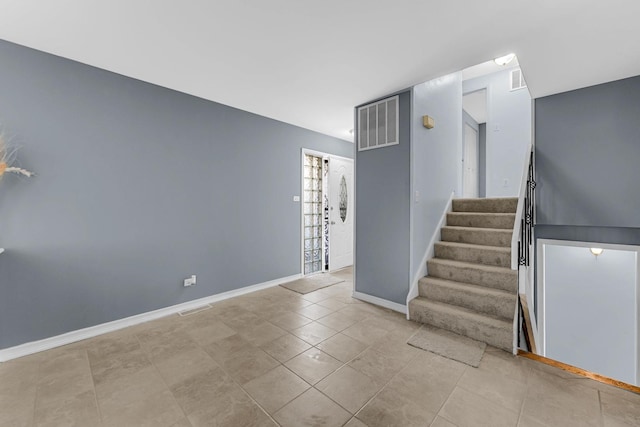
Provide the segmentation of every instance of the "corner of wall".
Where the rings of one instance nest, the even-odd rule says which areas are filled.
[[[462,137],[462,74],[454,73],[414,86],[412,122],[413,137],[412,142],[412,173],[411,180],[413,188],[411,201],[412,205],[412,259],[410,276],[412,279],[425,269],[422,261],[434,236],[438,234],[443,207],[447,205],[452,193],[458,190],[461,175]],[[431,129],[423,128],[422,118],[425,114],[435,118],[435,127]]]

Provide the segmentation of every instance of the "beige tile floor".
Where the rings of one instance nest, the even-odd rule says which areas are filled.
[[[406,341],[418,326],[401,315],[351,298],[351,270],[339,272],[346,282],[302,296],[279,286],[215,304],[212,308],[186,316],[172,316],[0,365],[0,425],[4,427],[25,426],[185,426],[430,426],[640,426],[640,396],[578,377],[489,347],[478,369],[407,346]]]

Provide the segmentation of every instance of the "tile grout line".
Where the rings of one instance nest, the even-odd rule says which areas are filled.
[[[314,384],[311,385],[311,387],[343,409],[350,414],[352,413],[346,408],[316,387],[320,382],[337,372],[341,370],[351,362],[366,351],[372,346],[370,345],[363,350],[352,358],[347,362],[343,362],[320,349],[315,346],[311,346],[326,354],[342,363],[340,367],[324,376]],[[334,335],[326,339],[315,345],[318,345],[327,340],[331,338],[336,335]],[[352,339],[356,340],[355,339],[345,335],[346,336]],[[355,417],[354,413],[351,418]],[[355,340],[359,342],[361,341]]]
[[[128,350],[124,353],[130,353],[139,350],[142,354],[147,362],[155,369],[155,366],[152,361],[149,357],[148,353],[142,345],[138,337],[138,334],[132,330],[130,334],[134,339],[137,344],[137,349]],[[93,375],[93,368],[91,368],[91,364],[89,356],[89,349],[87,348],[86,350],[91,372],[92,379],[93,385],[94,383],[95,396],[102,425],[110,418],[104,416],[97,398],[97,390],[95,384],[95,379]],[[121,377],[125,377],[125,375],[120,375],[111,379],[116,380]],[[136,401],[140,401],[144,398],[140,398]],[[110,355],[109,358],[114,357],[114,355]],[[125,330],[116,331],[116,332],[121,332]],[[164,381],[160,375],[160,379]],[[106,336],[108,337],[108,333]]]
[[[180,409],[188,423],[192,426],[192,424],[187,414],[181,404],[177,400],[171,388],[167,383],[165,379],[156,365],[156,363],[148,357],[147,353],[144,349],[137,334],[135,333],[133,334],[136,339],[141,350],[144,352],[147,359],[151,364],[159,377],[171,395],[173,400]],[[201,348],[201,347],[196,341],[197,348]]]
[[[316,346],[342,332],[330,327],[323,324],[318,321],[323,318],[337,313],[347,307],[343,307],[337,310],[334,310],[328,307],[323,306],[318,303],[329,299],[333,298],[333,295],[323,300],[317,302],[313,302],[309,300],[304,300],[312,303],[302,308],[303,309],[309,307],[316,306],[330,310],[331,312],[317,319],[313,319],[305,315],[299,311],[294,311],[286,310],[289,312],[294,313],[303,317],[311,321],[305,325],[301,326],[302,327],[315,322],[336,332],[335,334],[315,344],[315,345],[292,333],[292,331],[300,328],[295,328],[292,330],[281,328],[293,336],[301,340],[312,347],[295,355],[287,360],[288,361],[311,349],[315,349],[329,355],[331,357],[336,360],[343,363],[339,368],[323,377],[318,380],[315,384],[311,384],[307,381],[294,372],[282,362],[274,358],[278,363],[290,372],[310,386],[303,392],[297,395],[291,399],[275,411],[274,414],[292,402],[306,392],[311,389],[315,390],[342,408],[348,413],[351,414],[348,410],[315,387],[318,384],[323,380],[334,373],[338,371],[369,348],[369,346],[355,356],[350,361],[345,363],[326,353],[321,349]],[[255,401],[251,395],[246,391],[242,385],[238,384],[241,388],[277,425],[280,425],[259,403]],[[356,417],[354,415],[346,421],[349,422],[351,418]],[[278,369],[276,368],[271,369],[270,373],[274,369]],[[269,319],[263,319],[267,321]]]
[[[237,385],[253,403],[257,405],[276,425],[281,426],[269,413],[266,409],[262,407],[240,383],[219,363],[213,358],[199,342],[193,340],[199,349],[205,352],[207,355],[214,363],[218,367],[231,379],[231,381]],[[274,358],[261,348],[252,343],[248,343],[253,347],[261,350],[270,357],[277,361],[281,366],[285,366],[280,361]],[[242,336],[236,329],[231,326],[224,323],[224,320],[220,319],[220,321],[235,332],[235,335]],[[185,416],[191,425],[191,422],[181,405],[176,401],[185,415]],[[262,317],[258,316],[263,320],[273,325],[272,323]],[[277,368],[277,366],[267,372],[267,373]],[[169,387],[169,390],[174,398],[175,398]],[[165,381],[161,374],[160,377]],[[275,339],[281,338],[279,337]]]
[[[310,384],[310,388],[312,388],[328,399],[333,402],[348,413],[351,414],[351,412],[346,408],[345,408],[340,404],[317,388],[316,386],[325,379],[330,376],[344,368],[347,364],[365,351],[366,349],[361,352],[348,362],[343,362],[320,349],[313,345],[311,347],[328,355],[334,359],[342,363],[340,367],[333,371],[329,373],[320,379],[314,384]],[[297,376],[302,379],[299,375],[292,371],[286,366],[282,364],[284,366]],[[279,410],[283,408],[294,400],[295,398],[285,404]],[[317,345],[331,338],[336,335],[334,335],[318,343]],[[306,393],[309,389],[308,389],[300,394]],[[307,384],[310,383],[303,379]],[[309,342],[305,341],[307,344],[311,344]],[[352,415],[353,418],[356,415]],[[299,394],[296,398],[300,396]],[[305,352],[299,353],[301,354]],[[309,350],[309,349],[304,352]]]
[[[411,358],[404,367],[397,372],[369,399],[354,413],[351,418],[356,418],[358,413],[367,405],[378,396],[387,385],[398,375],[405,369],[409,366],[409,365],[417,356],[417,354]],[[339,371],[352,362],[361,355],[370,349],[376,351],[373,346],[381,340],[377,340],[376,343],[370,345],[363,350],[348,361],[344,363],[341,367],[337,369],[333,372],[324,377],[323,380],[333,374]],[[320,390],[314,385],[313,387],[324,396],[328,398],[339,406],[344,409],[351,414],[351,412],[333,399]],[[359,341],[346,335],[344,335],[359,342]],[[316,385],[323,381],[321,380],[316,383]],[[361,371],[355,370],[359,373]],[[371,379],[371,378],[364,374],[364,375]]]
[[[522,401],[519,406],[521,407],[517,411],[513,409],[507,407],[502,404],[488,398],[474,390],[470,386],[466,386],[463,384],[459,384],[462,378],[468,369],[479,369],[471,366],[468,366],[465,370],[455,386],[480,398],[488,401],[502,408],[503,409],[513,413],[517,413],[518,417],[518,422],[520,419],[520,415],[524,405],[525,400],[524,396]],[[495,373],[495,376],[500,377],[504,379],[512,380],[510,377],[501,373]],[[527,388],[529,387],[524,382],[524,384],[518,384]],[[513,380],[515,382],[520,383],[519,381]],[[527,392],[525,391],[525,397]]]
[[[256,400],[243,386],[243,385],[238,382],[223,366],[219,365],[223,371],[249,398],[252,402],[258,406],[268,418],[272,421],[278,426],[281,426],[266,409],[258,402]],[[277,369],[278,365],[272,369],[255,378],[257,378],[276,369]],[[272,359],[276,360],[281,366],[285,366],[274,358]]]
[[[440,413],[446,404],[451,398],[451,397],[462,377],[463,376],[467,369],[469,369],[474,368],[467,365],[457,379],[451,391],[448,395],[444,402],[440,405],[436,413],[436,417],[440,416],[441,417],[446,420],[454,424],[456,424],[454,422],[443,415],[440,415]],[[463,362],[458,362],[461,363]]]
[[[601,392],[598,388],[598,390],[596,390],[598,395],[599,411],[600,415],[599,419],[601,427],[602,426],[604,426],[604,414],[602,400]]]
[[[524,408],[526,404],[529,395],[532,378],[531,379],[532,373],[532,368],[529,366],[525,365],[526,369],[525,385],[526,389],[524,398],[523,399],[522,405],[518,420],[518,426],[522,419],[524,412]],[[516,359],[518,358],[517,354],[516,356],[515,355]]]
[[[38,364],[35,387],[34,399],[33,403],[32,422],[31,424],[35,426],[36,424],[36,414],[38,397],[40,386],[39,387],[40,378],[42,371],[42,364],[44,363],[42,360],[38,362]]]
[[[521,421],[522,421],[524,412],[524,409],[529,393],[528,374],[525,380],[525,392],[523,398],[523,400],[521,404],[517,422],[516,426],[519,426]]]
[[[206,351],[200,344],[196,342],[197,346],[206,353],[219,368],[230,378],[232,382],[236,384],[255,405],[259,407],[268,418],[278,426],[281,426],[266,409],[258,402],[256,400],[231,374]],[[265,374],[276,369],[280,366],[287,367],[282,363],[270,355],[264,350],[258,346],[257,346],[252,343],[248,343],[253,347],[262,351],[274,360],[278,362],[279,365],[268,371]],[[239,332],[234,328],[228,325],[227,326],[233,330],[234,330],[235,334],[241,336]],[[268,322],[269,321],[262,318],[262,319]],[[284,406],[291,402],[287,402]],[[224,322],[222,319],[221,321],[223,324]],[[295,400],[299,395],[294,398]],[[187,420],[191,421],[187,417]],[[276,340],[280,338],[279,336]],[[268,323],[272,324],[271,322]],[[280,410],[281,408],[277,409]]]
[[[417,358],[417,354],[411,358],[404,367],[394,374],[370,399],[366,401],[354,415],[354,417],[357,417],[357,413],[358,415],[362,410],[365,407],[379,395],[388,385],[394,379],[402,372]]]
[[[98,401],[97,395],[97,391],[95,381],[93,374],[93,370],[91,366],[90,360],[89,358],[88,349],[84,349],[83,352],[86,358],[86,361],[89,368],[89,373],[91,377],[92,387],[93,385],[94,399],[95,403],[98,414],[100,421],[101,424],[104,424],[104,420],[101,408]]]

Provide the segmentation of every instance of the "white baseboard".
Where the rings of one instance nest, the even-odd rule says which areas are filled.
[[[401,313],[406,314],[407,310],[406,306],[401,304],[360,292],[354,291],[352,295],[353,298],[361,300],[376,305],[396,311]]]
[[[294,275],[240,288],[191,301],[152,311],[113,321],[66,333],[56,336],[0,350],[0,362],[5,362],[14,359],[76,342],[93,337],[164,317],[181,312],[195,309],[202,306],[260,290],[272,287],[301,278],[302,274]]]
[[[456,192],[452,192],[448,201],[440,218],[440,220],[432,235],[420,264],[411,284],[411,286],[406,300],[406,304],[408,307],[409,302],[419,295],[419,289],[418,287],[420,279],[428,274],[426,262],[430,259],[434,257],[434,245],[439,240],[441,228],[446,224],[446,214],[452,211],[452,203],[455,193]],[[407,318],[409,321],[409,314],[407,310]]]

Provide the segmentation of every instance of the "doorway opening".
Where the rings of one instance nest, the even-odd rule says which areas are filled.
[[[487,111],[487,89],[483,88],[463,95],[463,139],[462,168],[463,172],[462,181],[462,198],[477,198],[486,196],[485,182],[486,168],[486,133]]]
[[[459,147],[459,180],[457,193],[469,198],[480,197],[515,197],[519,195],[523,164],[532,142],[531,134],[532,101],[516,56],[507,65],[491,60],[462,70],[462,126]]]
[[[308,150],[302,150],[302,191],[303,195],[302,206],[302,271],[305,276],[318,273],[338,270],[353,264],[353,228],[354,223],[353,182],[353,160]]]

